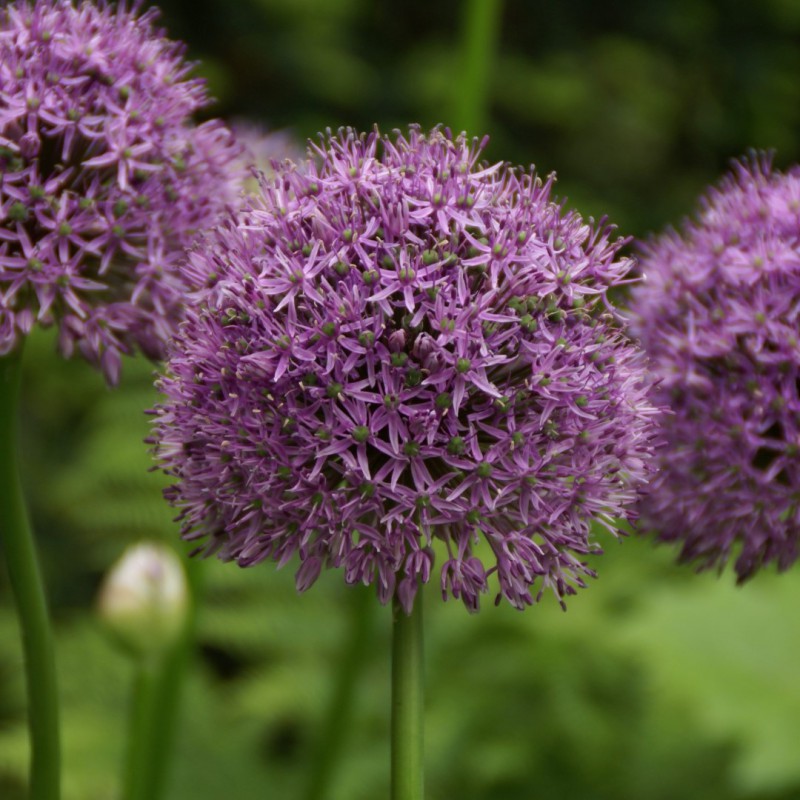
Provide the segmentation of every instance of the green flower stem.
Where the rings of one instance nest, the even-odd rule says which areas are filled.
[[[58,692],[53,641],[44,587],[24,500],[17,462],[17,424],[21,368],[21,355],[17,353],[0,358],[0,532],[21,629],[25,661],[31,751],[29,800],[57,800],[60,796],[60,753]]]
[[[151,660],[142,660],[137,663],[131,700],[130,722],[127,758],[123,796],[124,800],[146,800],[151,782],[149,752],[154,745],[149,735],[156,729],[154,723],[158,712],[156,700],[156,685],[161,663]]]
[[[423,649],[422,596],[421,591],[416,598],[411,616],[407,616],[395,596],[393,604],[392,683],[391,762],[391,800],[423,800]]]
[[[347,732],[350,728],[357,680],[365,659],[375,602],[373,588],[357,585],[348,592],[351,597],[349,637],[340,661],[333,691],[318,741],[317,751],[312,761],[312,770],[305,800],[320,800],[330,793],[330,785],[336,763],[345,743]]]
[[[492,63],[499,33],[502,4],[501,0],[464,0],[462,39],[462,58],[456,83],[454,112],[452,122],[456,131],[465,131],[477,136],[485,131],[488,114],[488,100]]]
[[[131,701],[129,735],[124,777],[123,800],[160,800],[165,796],[180,705],[181,688],[195,647],[198,597],[201,590],[203,563],[191,560],[186,566],[191,597],[188,618],[181,636],[177,643],[158,658],[137,662]]]

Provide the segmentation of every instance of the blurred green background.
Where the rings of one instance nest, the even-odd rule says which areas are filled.
[[[800,657],[800,572],[762,575],[740,590],[731,579],[673,566],[673,552],[633,537],[594,560],[601,577],[561,611],[550,598],[523,614],[490,604],[472,618],[458,605],[442,603],[434,584],[426,594],[428,679],[426,749],[430,800],[594,800],[708,799],[783,800],[800,797],[800,692],[796,676]],[[492,137],[487,156],[559,171],[558,191],[586,215],[609,215],[623,233],[644,236],[690,213],[697,194],[748,148],[775,148],[779,167],[798,161],[800,137],[800,4],[794,0],[658,0],[605,4],[575,1],[505,3],[484,128]],[[34,335],[26,352],[24,406],[25,478],[56,620],[64,708],[66,800],[110,800],[117,797],[132,666],[99,631],[92,608],[100,577],[127,544],[146,536],[179,543],[147,453],[145,409],[155,404],[150,365],[139,360],[126,362],[122,387],[111,393],[85,364],[56,359],[51,334]],[[325,127],[447,123],[457,104],[455,88],[462,73],[460,2],[379,0],[166,0],[163,19],[172,37],[184,39],[219,101],[214,114],[250,119],[304,138]],[[353,595],[336,572],[300,598],[294,592],[291,568],[278,572],[266,565],[250,570],[205,561],[197,647],[186,684],[169,795],[173,799],[300,797],[353,612]],[[357,697],[329,800],[376,800],[388,792],[389,612],[374,604],[367,647],[356,678]],[[26,752],[21,656],[5,571],[0,578],[0,798],[22,799]]]

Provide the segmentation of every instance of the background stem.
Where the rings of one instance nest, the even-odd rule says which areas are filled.
[[[502,4],[500,0],[464,0],[464,4],[460,71],[456,80],[455,104],[452,125],[454,132],[466,131],[472,135],[482,135],[486,130],[488,115],[488,101],[492,63],[499,33]]]
[[[169,769],[174,749],[175,731],[179,714],[182,686],[195,646],[198,599],[202,586],[203,563],[196,559],[185,563],[190,599],[187,621],[180,639],[157,659],[143,660],[137,663],[131,700],[129,736],[124,778],[123,800],[160,800],[165,796],[169,775]]]
[[[28,715],[31,751],[30,772],[30,800],[57,800],[60,796],[60,754],[58,692],[53,641],[44,587],[19,475],[17,452],[18,438],[17,421],[21,376],[21,355],[17,353],[0,358],[0,534],[21,629],[27,684]]]
[[[128,748],[123,795],[124,800],[145,800],[151,779],[148,773],[148,751],[152,746],[149,735],[153,726],[151,722],[156,713],[155,694],[156,675],[160,666],[146,659],[136,663],[131,703]]]
[[[371,625],[372,613],[375,604],[372,587],[358,585],[351,588],[348,593],[351,604],[348,610],[350,614],[350,628],[348,640],[339,664],[339,669],[325,718],[318,741],[316,755],[312,760],[312,772],[305,800],[322,800],[329,792],[330,784],[339,755],[344,747],[346,735],[352,720],[356,682],[364,663]]]
[[[421,591],[416,597],[412,613],[407,617],[396,597],[393,602],[392,682],[391,759],[391,800],[423,800],[423,652],[422,599]]]

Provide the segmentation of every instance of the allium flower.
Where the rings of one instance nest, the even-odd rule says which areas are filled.
[[[184,248],[193,242],[199,230],[215,221],[226,203],[236,196],[238,178],[229,172],[239,153],[228,130],[215,121],[195,128],[188,117],[209,102],[202,82],[185,78],[191,67],[182,59],[183,48],[154,28],[155,11],[138,16],[123,5],[117,8],[57,0],[17,1],[0,8],[0,355],[16,348],[35,323],[58,325],[60,349],[67,357],[76,350],[102,368],[110,384],[118,379],[121,353],[131,353],[137,346],[149,357],[159,356],[179,317],[184,286],[176,268]]]
[[[785,174],[773,171],[767,158],[742,164],[703,200],[697,222],[686,222],[682,234],[671,232],[649,245],[642,266],[646,281],[635,289],[633,301],[639,335],[650,356],[654,373],[661,379],[660,394],[675,412],[663,421],[667,445],[660,454],[661,472],[643,506],[644,521],[665,541],[682,541],[681,561],[697,561],[701,568],[724,564],[736,553],[735,571],[742,582],[762,565],[774,561],[783,570],[796,559],[800,517],[800,248],[800,168]]]
[[[341,131],[311,148],[312,162],[299,171],[286,164],[241,217],[216,231],[190,255],[190,269],[211,276],[209,293],[191,309],[172,348],[154,435],[157,457],[176,483],[167,495],[181,510],[185,538],[207,540],[201,549],[248,566],[269,558],[282,565],[298,554],[297,587],[306,590],[325,566],[342,567],[347,582],[375,583],[382,603],[396,594],[409,611],[419,583],[429,581],[437,548],[443,556],[441,589],[475,610],[493,572],[502,597],[522,609],[550,586],[561,600],[592,573],[580,559],[595,548],[589,539],[589,519],[622,516],[646,475],[653,425],[639,352],[625,339],[605,293],[623,281],[630,268],[608,228],[590,226],[549,199],[553,177],[543,183],[536,175],[478,163],[483,144],[436,129],[427,135],[413,126],[407,137]]]
[[[252,170],[263,172],[269,176],[273,175],[273,163],[289,159],[299,163],[306,157],[302,149],[289,130],[270,130],[259,124],[245,119],[233,120],[231,127],[242,148],[241,162],[246,172],[245,189],[254,192],[258,192],[258,183],[252,175]]]

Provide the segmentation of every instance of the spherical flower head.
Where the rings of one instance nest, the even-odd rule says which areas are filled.
[[[642,264],[645,280],[635,289],[633,299],[637,330],[650,357],[653,372],[660,380],[660,400],[671,405],[673,413],[664,417],[665,445],[659,455],[661,471],[643,505],[643,521],[664,540],[682,542],[681,560],[697,562],[701,568],[724,565],[733,555],[739,581],[749,578],[763,565],[774,561],[783,570],[796,560],[800,517],[800,353],[798,315],[800,304],[800,168],[781,175],[764,158],[738,164],[730,175],[704,198],[696,221],[686,221],[681,234],[670,232],[648,245]]]
[[[195,240],[198,230],[214,223],[226,203],[235,199],[239,182],[232,170],[239,152],[230,133],[216,121],[194,127],[189,116],[209,103],[202,82],[186,78],[191,66],[184,61],[181,46],[166,39],[154,26],[154,11],[140,15],[124,6],[73,4],[67,0],[19,1],[0,8],[0,355],[17,348],[35,323],[58,325],[60,350],[67,356],[76,351],[101,368],[110,384],[118,380],[121,353],[131,353],[138,347],[149,357],[159,357],[180,316],[185,285],[176,268],[184,249]]]
[[[482,144],[437,128],[427,134],[412,126],[408,135],[385,136],[342,130],[311,147],[312,160],[299,171],[283,164],[247,210],[190,254],[195,273],[215,275],[211,289],[192,308],[171,349],[154,435],[157,457],[176,481],[167,496],[180,508],[185,538],[206,540],[202,548],[247,566],[270,558],[281,565],[298,555],[297,588],[310,587],[324,566],[342,567],[347,583],[375,584],[382,603],[396,595],[409,611],[419,584],[429,580],[438,550],[442,595],[459,598],[473,611],[495,573],[500,597],[522,609],[550,587],[560,599],[574,592],[591,570],[580,560],[591,551],[589,520],[623,517],[646,473],[653,426],[640,355],[626,338],[606,296],[609,288],[623,281],[630,268],[608,228],[594,228],[550,200],[552,178],[479,162]]]

